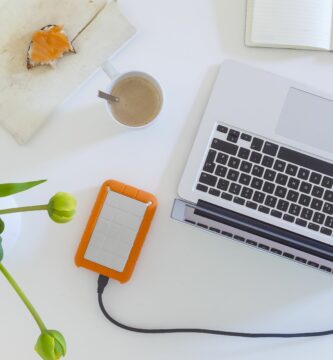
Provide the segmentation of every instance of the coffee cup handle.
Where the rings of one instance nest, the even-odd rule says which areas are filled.
[[[115,77],[119,75],[119,73],[116,68],[112,65],[110,61],[107,61],[101,66],[103,71],[104,71],[106,75],[110,78],[110,80],[114,79]]]

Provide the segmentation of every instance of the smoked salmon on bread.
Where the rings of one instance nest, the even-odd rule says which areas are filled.
[[[27,68],[30,69],[36,66],[41,65],[50,65],[54,67],[57,60],[61,58],[66,53],[70,52],[75,53],[75,51],[62,26],[56,25],[48,25],[33,33],[31,42],[30,43],[27,55]]]

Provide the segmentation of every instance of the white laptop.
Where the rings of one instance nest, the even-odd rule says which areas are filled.
[[[173,218],[257,248],[327,272],[333,272],[333,97],[308,88],[302,84],[234,61],[226,61],[221,66],[192,149],[179,185],[178,193],[180,198],[175,200],[172,214]]]

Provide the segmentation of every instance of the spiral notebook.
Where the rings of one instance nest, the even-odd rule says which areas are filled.
[[[289,48],[333,51],[333,0],[247,0],[247,7],[246,36],[246,45],[257,47],[266,47]]]

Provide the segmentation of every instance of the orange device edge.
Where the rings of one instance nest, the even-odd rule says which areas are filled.
[[[157,207],[157,200],[154,195],[136,188],[114,180],[106,180],[101,187],[85,229],[75,257],[75,264],[79,267],[83,267],[102,275],[115,279],[122,283],[127,282],[133,273],[136,262],[139,256],[144,242],[149,229]],[[125,266],[122,272],[117,271],[86,259],[84,257],[86,251],[100,213],[103,207],[108,192],[108,188],[113,191],[144,203],[152,202],[147,208],[138,232],[135,239]]]

